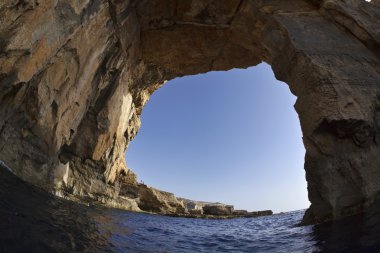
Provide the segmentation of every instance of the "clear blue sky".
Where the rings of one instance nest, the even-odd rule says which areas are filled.
[[[276,80],[270,66],[265,63],[245,70],[237,69],[220,72],[214,72],[174,79],[153,94],[142,113],[142,126],[138,135],[132,142],[126,154],[128,166],[136,172],[139,179],[156,188],[174,193],[178,196],[196,200],[221,202],[235,205],[236,209],[260,210],[271,209],[276,212],[287,211],[307,208],[309,204],[303,166],[305,150],[302,141],[302,135],[298,117],[293,106],[297,98],[291,94],[287,85]]]

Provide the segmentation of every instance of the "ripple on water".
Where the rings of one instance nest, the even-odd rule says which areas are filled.
[[[264,217],[223,220],[213,220],[178,218],[134,213],[119,210],[96,207],[88,207],[53,197],[37,189],[22,182],[9,172],[0,168],[0,230],[2,234],[0,238],[0,252],[90,252],[152,252],[156,253],[163,252],[284,252],[380,252],[380,203],[374,205],[370,212],[333,223],[314,226],[296,226],[302,219],[304,210]]]

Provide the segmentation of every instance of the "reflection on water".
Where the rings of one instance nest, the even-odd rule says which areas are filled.
[[[374,206],[371,212],[358,216],[348,218],[334,223],[304,227],[296,226],[302,218],[304,211],[299,211],[265,217],[251,219],[211,220],[176,218],[134,213],[98,207],[89,207],[56,198],[22,182],[5,169],[0,168],[0,252],[138,252],[380,252],[380,204]]]
[[[377,202],[364,214],[348,217],[336,222],[314,226],[313,231],[314,240],[317,242],[318,247],[326,252],[380,252],[380,202]]]
[[[92,252],[97,251],[112,252],[108,244],[107,233],[100,233],[99,226],[94,217],[100,216],[99,211],[95,209],[90,209],[83,206],[60,199],[54,197],[22,182],[9,172],[1,168],[0,175],[0,230],[2,235],[0,237],[0,252],[56,252],[85,251]]]

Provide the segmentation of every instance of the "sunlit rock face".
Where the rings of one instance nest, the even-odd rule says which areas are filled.
[[[0,5],[0,157],[21,179],[62,195],[84,196],[115,206],[138,210],[138,187],[134,173],[127,168],[124,157],[127,146],[138,132],[141,112],[150,95],[166,81],[176,77],[210,71],[253,66],[263,61],[271,64],[277,78],[287,83],[298,98],[295,107],[300,119],[306,151],[305,168],[311,205],[305,216],[305,222],[322,221],[359,212],[380,195],[380,1],[344,0],[256,0],[191,0],[187,1],[169,0],[138,0],[51,1],[29,0],[19,1],[3,0]]]

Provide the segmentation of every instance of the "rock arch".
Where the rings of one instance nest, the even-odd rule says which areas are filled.
[[[122,196],[135,194],[136,176],[125,166],[124,155],[128,144],[139,131],[141,110],[151,94],[167,80],[180,76],[216,70],[226,70],[236,67],[244,68],[265,61],[271,65],[277,78],[287,83],[298,98],[295,106],[300,119],[306,151],[305,166],[311,205],[304,218],[306,222],[321,221],[359,212],[380,196],[379,126],[380,122],[380,9],[378,1],[367,2],[360,0],[293,0],[289,1],[271,0],[209,0],[205,1],[149,0],[41,1],[37,0],[15,1],[6,0],[0,4],[0,157],[20,178],[56,193],[89,196],[105,203],[133,209],[135,204]]]

